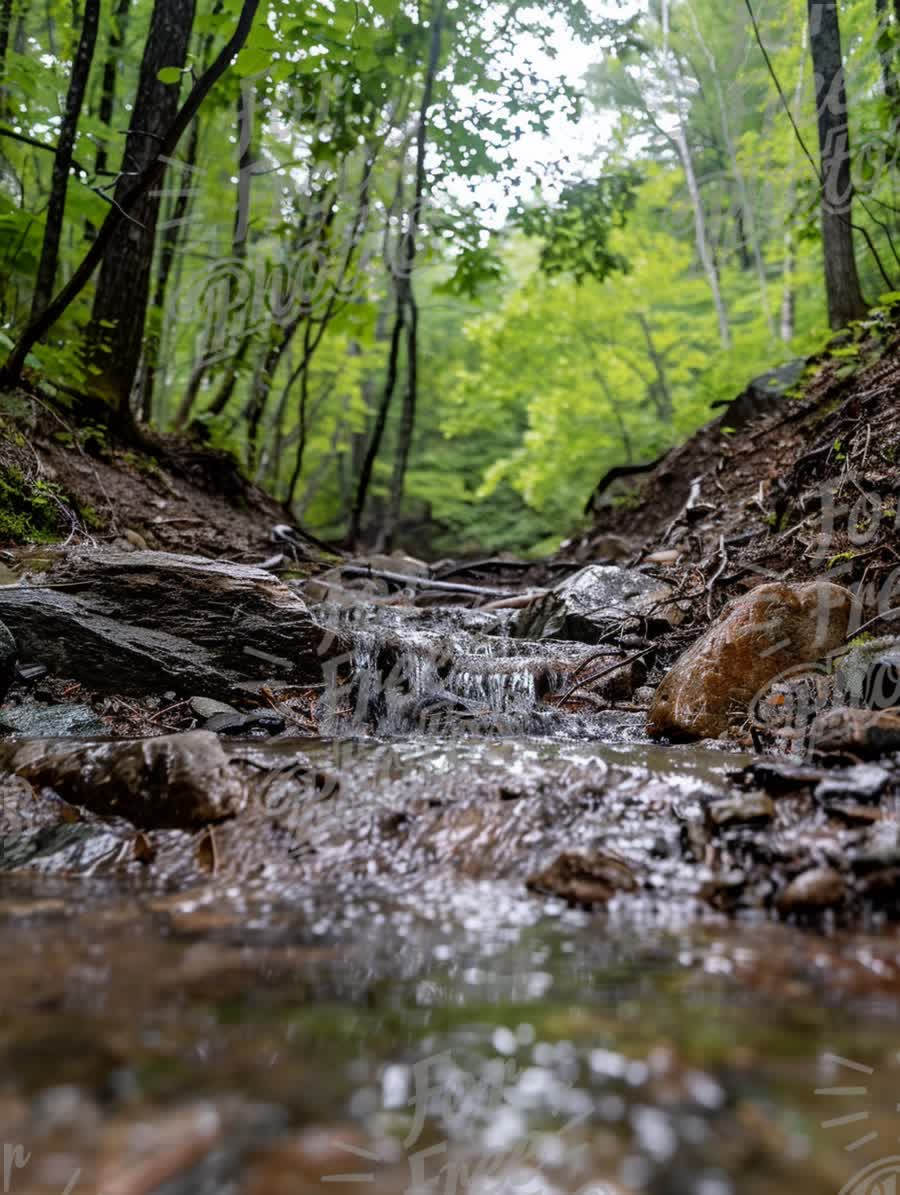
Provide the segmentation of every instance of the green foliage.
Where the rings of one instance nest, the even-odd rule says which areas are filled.
[[[322,534],[343,534],[385,378],[399,283],[414,215],[419,398],[402,514],[407,545],[423,551],[547,547],[579,527],[582,505],[610,466],[649,460],[712,417],[711,404],[736,397],[753,375],[822,347],[826,336],[818,184],[780,104],[741,5],[675,0],[664,31],[658,4],[600,17],[585,0],[557,0],[503,11],[475,0],[410,6],[398,0],[271,0],[261,5],[247,42],[178,148],[184,159],[196,130],[196,159],[165,176],[144,343],[153,423],[171,431],[183,415],[215,446],[228,450],[280,499],[294,486],[294,513]],[[76,141],[58,283],[71,276],[108,209],[112,173],[98,174],[98,150],[106,150],[109,173],[124,167],[124,137],[154,2],[134,0],[123,28],[104,22]],[[854,213],[895,283],[900,275],[889,241],[897,119],[884,90],[883,63],[897,65],[898,23],[877,23],[873,0],[841,5],[858,201]],[[0,124],[52,148],[78,36],[77,5],[15,3]],[[52,152],[0,137],[0,345],[8,351],[28,319],[50,185]],[[760,11],[761,31],[806,145],[816,146],[815,102],[801,0]],[[97,371],[90,285],[34,352],[28,364],[64,394],[91,390]],[[884,338],[900,298],[861,236],[856,245],[864,290],[881,304],[847,342],[831,350],[849,376],[859,365],[862,334]],[[157,78],[183,92],[233,30],[241,0],[198,6],[188,71],[165,65]],[[411,341],[405,327],[397,359],[400,378],[373,477],[369,508],[376,523],[389,502]],[[560,118],[593,115],[599,144],[576,167],[548,142],[540,163],[532,146]],[[424,128],[425,191],[415,211],[417,144],[434,24],[440,16],[439,62]],[[594,48],[596,63],[582,84],[559,62],[560,30]],[[697,217],[720,289],[731,346],[723,349]],[[102,119],[102,68],[110,52],[117,70],[113,117]],[[82,449],[109,452],[106,429],[92,424],[78,429]],[[34,506],[17,511],[35,534],[48,529]],[[237,117],[242,90],[253,116]],[[146,371],[134,399],[136,409],[148,385]],[[687,178],[696,175],[699,213]]]

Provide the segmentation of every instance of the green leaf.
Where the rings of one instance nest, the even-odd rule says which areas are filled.
[[[164,67],[159,71],[157,76],[158,80],[164,84],[176,84],[181,81],[182,73],[181,67]]]
[[[242,77],[254,75],[264,71],[270,66],[272,59],[271,51],[261,47],[245,47],[238,55],[235,66],[236,73]]]

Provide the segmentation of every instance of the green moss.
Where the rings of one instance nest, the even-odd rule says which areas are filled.
[[[57,487],[41,479],[33,482],[27,479],[17,466],[9,465],[4,468],[0,465],[0,541],[11,541],[19,543],[54,543],[60,538],[59,509],[56,499],[60,496]]]

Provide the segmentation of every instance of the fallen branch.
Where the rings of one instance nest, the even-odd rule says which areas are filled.
[[[411,587],[432,589],[444,592],[465,594],[473,596],[500,599],[506,599],[518,596],[514,591],[493,589],[462,584],[433,580],[428,577],[417,577],[387,571],[375,570],[365,566],[355,566],[349,565],[341,568],[340,572],[343,577],[358,577],[376,579]]]

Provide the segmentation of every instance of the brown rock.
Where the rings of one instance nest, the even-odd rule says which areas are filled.
[[[875,758],[900,750],[900,709],[879,710],[857,709],[840,707],[822,714],[813,721],[810,733],[810,743],[815,753],[822,755],[849,753],[854,756]]]
[[[102,816],[122,816],[140,828],[188,828],[218,821],[236,814],[246,799],[241,779],[230,763],[216,735],[206,731],[197,731],[145,740],[79,745],[63,741],[37,740],[22,744],[0,744],[0,771],[8,771],[26,780],[37,789],[48,788],[73,805],[82,806]]]
[[[837,906],[844,900],[846,889],[844,881],[839,873],[829,868],[816,868],[804,872],[792,881],[779,895],[777,901],[778,909],[783,915],[816,913]]]
[[[630,892],[637,889],[637,882],[628,864],[617,856],[608,852],[565,852],[544,870],[528,878],[526,886],[533,891],[560,896],[572,904],[584,906],[607,903],[618,891]]]
[[[798,585],[775,583],[763,585],[730,603],[717,623],[680,658],[659,686],[647,720],[650,734],[692,738],[717,737],[727,732],[731,723],[745,720],[754,697],[781,673],[795,666],[814,661],[839,647],[845,641],[853,597],[848,590],[825,581]]]

